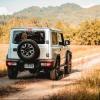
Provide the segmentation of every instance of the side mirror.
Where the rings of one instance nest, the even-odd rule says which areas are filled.
[[[60,42],[59,41],[59,45],[64,45],[64,43]]]
[[[64,42],[65,45],[70,45],[70,40],[65,40],[65,44]]]

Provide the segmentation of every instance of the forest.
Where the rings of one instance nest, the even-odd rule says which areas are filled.
[[[26,18],[12,17],[12,18],[4,22],[0,23],[0,44],[7,43],[9,43],[9,37],[11,28],[18,27],[47,27],[61,29],[64,35],[65,39],[67,39],[71,41],[71,44],[76,45],[100,45],[100,19],[93,19],[84,21],[77,25],[65,22],[61,20],[55,21],[48,20],[44,18],[45,19],[41,18],[42,19],[36,18]]]

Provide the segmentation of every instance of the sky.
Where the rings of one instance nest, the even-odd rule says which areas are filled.
[[[93,6],[94,5],[100,5],[100,0],[0,0],[0,15],[13,14],[13,13],[21,10],[25,8],[27,8],[33,6],[45,7],[52,6],[58,6],[62,4],[69,3],[75,3],[81,6],[86,8],[89,7]]]

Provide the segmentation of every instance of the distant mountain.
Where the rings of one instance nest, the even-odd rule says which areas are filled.
[[[40,8],[39,7],[33,6],[29,8],[23,9],[22,11],[14,13],[14,16],[19,17],[24,17],[29,18],[33,17],[42,18],[46,18],[50,20],[59,20],[72,21],[77,18],[76,17],[74,14],[74,13],[78,12],[83,9],[83,8],[78,5],[71,3],[66,3],[68,4],[64,4],[60,6],[52,7],[52,6]]]
[[[82,21],[90,19],[99,18],[100,18],[100,5],[98,5],[88,8],[83,8],[76,4],[72,3],[66,3],[68,4],[64,4],[60,6],[52,7],[52,6],[40,8],[41,7],[34,6],[27,8],[13,14],[13,17],[28,18],[36,17],[37,18],[45,18],[49,20],[54,22],[55,21],[61,20],[71,23],[80,23]]]

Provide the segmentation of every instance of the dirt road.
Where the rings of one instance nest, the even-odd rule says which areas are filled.
[[[73,66],[72,73],[70,75],[64,76],[65,77],[58,81],[55,81],[49,80],[45,73],[41,73],[36,77],[35,77],[27,72],[25,72],[19,75],[18,79],[16,80],[10,80],[6,77],[0,79],[0,86],[5,86],[3,87],[10,85],[16,85],[18,87],[22,87],[22,88],[19,92],[13,93],[11,93],[11,94],[7,96],[2,98],[3,99],[11,100],[12,99],[17,99],[19,100],[26,99],[30,100],[29,99],[35,100],[39,99],[39,100],[43,98],[46,98],[51,95],[55,93],[57,93],[65,87],[63,86],[69,86],[70,88],[70,85],[75,84],[79,79],[80,81],[81,76],[87,71],[88,71],[92,68],[93,68],[94,65],[100,63],[100,53],[95,53],[97,54],[94,54],[90,56],[81,57],[77,59],[74,59],[73,62]]]

